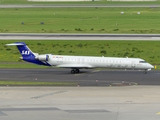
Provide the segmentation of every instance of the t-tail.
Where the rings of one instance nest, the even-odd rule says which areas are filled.
[[[47,61],[48,61],[49,57],[48,55],[42,55],[38,55],[38,53],[33,53],[29,48],[24,42],[14,42],[16,43],[6,44],[6,46],[17,46],[18,49],[22,57],[20,57],[22,60],[33,63],[40,65],[45,65],[50,66]],[[43,56],[47,59],[42,59]]]

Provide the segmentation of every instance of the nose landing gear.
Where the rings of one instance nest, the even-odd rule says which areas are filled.
[[[146,70],[142,72],[145,74],[147,74],[147,70]]]
[[[145,69],[143,72],[144,74],[148,74],[146,73],[152,69],[150,68],[151,69]]]

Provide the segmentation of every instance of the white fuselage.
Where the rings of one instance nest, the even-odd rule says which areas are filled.
[[[146,62],[142,59],[138,58],[127,58],[109,57],[103,57],[83,56],[76,56],[58,55],[46,54],[40,55],[37,53],[33,53],[29,48],[24,42],[14,42],[16,43],[6,44],[6,46],[14,46],[16,45],[21,54],[22,57],[19,57],[25,61],[36,64],[40,65],[51,66],[59,67],[64,68],[72,68],[71,73],[79,73],[79,69],[87,68],[85,69],[94,68],[112,68],[131,69],[135,69],[144,70],[144,72],[145,74],[154,67],[150,64]]]
[[[126,58],[108,57],[99,57],[77,56],[73,56],[55,55],[49,55],[49,58],[47,62],[48,63],[52,66],[67,68],[80,68],[78,69],[85,68],[117,68],[134,69],[139,69],[148,70],[154,67],[150,64],[146,62],[142,59],[138,58]]]

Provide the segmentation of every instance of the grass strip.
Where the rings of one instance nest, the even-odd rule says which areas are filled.
[[[24,81],[8,81],[0,80],[0,86],[76,86],[77,84],[78,83],[70,82],[38,82]]]
[[[7,9],[9,8],[0,9],[0,13],[1,17],[0,22],[0,32],[5,33],[61,33],[160,33],[160,13],[159,8],[104,8],[100,8],[96,7],[94,8],[29,8],[31,9],[25,8],[17,8]],[[121,12],[125,12],[122,15]]]
[[[8,63],[4,62],[0,62],[0,68],[45,68],[43,69],[48,68],[50,67],[47,66],[38,65],[34,64],[25,62],[6,62]]]

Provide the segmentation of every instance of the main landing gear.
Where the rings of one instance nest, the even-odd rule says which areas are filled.
[[[71,72],[72,74],[77,73],[79,73],[79,69],[72,69]]]
[[[142,72],[145,74],[147,74],[147,70],[146,70]]]

